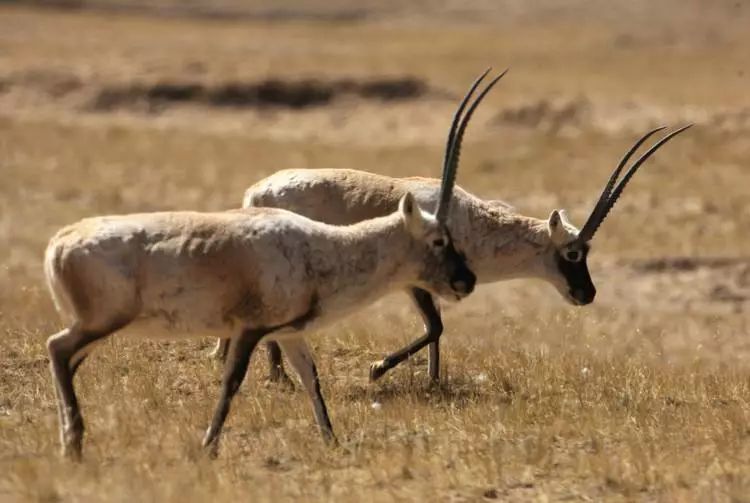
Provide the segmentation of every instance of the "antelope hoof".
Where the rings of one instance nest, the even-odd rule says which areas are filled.
[[[218,457],[218,443],[215,442],[211,444],[204,447],[204,452],[207,458],[211,460],[216,460]]]
[[[385,360],[380,360],[380,361],[372,363],[370,367],[370,372],[369,379],[370,377],[370,382],[374,382],[384,375],[387,370],[386,364]]]
[[[429,375],[430,373],[430,386],[431,386],[435,387],[440,385],[440,378],[439,371],[434,371],[430,370]]]
[[[221,341],[216,344],[213,350],[209,353],[208,357],[219,362],[223,362],[227,359],[228,345],[225,341]]]
[[[62,457],[70,461],[78,463],[82,461],[82,450],[80,442],[69,442],[64,445],[62,449]]]
[[[202,442],[203,451],[209,459],[214,460],[218,457],[218,437],[211,438],[208,433],[207,433]]]
[[[325,445],[329,447],[335,448],[339,446],[339,443],[333,431],[329,430],[322,430],[322,434]]]
[[[83,435],[84,427],[79,415],[78,417],[73,420],[73,427],[66,427],[61,436],[62,449],[61,450],[62,457],[74,462],[80,462],[82,459],[82,449]]]
[[[271,385],[272,384],[292,391],[296,388],[293,381],[286,373],[282,367],[277,366],[271,368],[269,375],[267,379],[267,384]]]

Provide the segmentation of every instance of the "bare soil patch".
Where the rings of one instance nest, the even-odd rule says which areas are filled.
[[[638,294],[629,296],[636,299],[639,305],[653,309],[670,309],[676,311],[690,312],[750,314],[750,258],[718,257],[662,257],[658,258],[631,262],[627,266],[629,272],[621,281]]]

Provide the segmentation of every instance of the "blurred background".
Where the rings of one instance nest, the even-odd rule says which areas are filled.
[[[44,339],[60,325],[43,284],[41,259],[47,240],[59,227],[90,215],[178,209],[214,210],[238,207],[245,187],[282,168],[355,168],[398,176],[439,176],[443,145],[453,111],[471,81],[487,67],[511,70],[477,111],[466,135],[458,184],[481,197],[506,200],[524,214],[544,218],[555,208],[566,208],[574,222],[582,225],[612,168],[635,140],[652,126],[697,125],[660,150],[638,174],[598,234],[589,262],[599,292],[594,306],[569,308],[551,287],[525,280],[485,286],[461,305],[446,307],[445,354],[449,387],[469,387],[481,410],[509,390],[559,375],[563,396],[577,368],[603,366],[659,381],[663,387],[646,393],[663,407],[665,390],[695,389],[696,417],[670,412],[653,426],[656,437],[695,426],[693,440],[664,444],[637,435],[590,455],[606,461],[583,470],[594,482],[573,486],[589,497],[667,494],[747,496],[747,402],[750,306],[750,4],[744,0],[587,1],[523,0],[461,1],[420,0],[153,1],[0,1],[0,425],[13,479],[0,489],[38,484],[55,466],[54,408],[46,368]],[[328,392],[333,394],[334,424],[343,431],[357,431],[369,409],[343,412],[355,399],[406,396],[405,416],[422,423],[436,422],[435,402],[421,402],[424,358],[418,357],[382,389],[366,385],[367,363],[418,335],[422,326],[400,295],[339,326],[336,337],[314,336]],[[140,403],[142,391],[132,391],[111,370],[140,368],[152,381],[172,367],[142,359],[138,345],[112,343],[83,370],[84,409],[91,419],[120,416],[94,403],[105,394]],[[166,363],[191,359],[188,382],[165,376],[154,392],[173,415],[178,408],[169,397],[184,390],[205,397],[198,411],[208,414],[218,374],[203,356],[212,341],[168,345]],[[507,484],[543,463],[523,449],[505,446],[507,461],[489,475],[455,475],[452,488],[465,495],[516,497]],[[604,380],[579,397],[582,410],[608,401],[624,380]],[[288,453],[289,436],[313,427],[285,423],[266,443]],[[558,495],[548,481],[567,477],[546,465],[551,478],[520,495]],[[585,431],[621,431],[621,424],[571,419]],[[91,447],[100,454],[125,448],[120,433]],[[301,395],[281,399],[291,415],[309,416]],[[174,431],[180,443],[196,435],[188,414]],[[375,449],[374,458],[347,458],[355,466],[403,455]],[[276,396],[272,393],[238,414],[254,418]],[[59,480],[42,487],[59,496],[76,492]],[[518,425],[503,415],[508,431],[522,431],[529,416],[520,413]],[[484,375],[493,388],[483,396],[471,376]],[[735,436],[711,428],[723,413]],[[292,464],[296,476],[316,479],[318,472]],[[694,460],[690,455],[708,441],[712,455]],[[256,456],[253,441],[229,457]],[[421,478],[442,477],[438,464],[427,466]],[[141,439],[147,426],[122,415]],[[697,476],[719,492],[697,493]],[[457,396],[448,393],[436,406],[451,409]],[[536,360],[540,373],[518,383]],[[17,465],[31,451],[43,462]],[[579,432],[558,433],[580,447]],[[163,471],[134,471],[158,481]],[[413,497],[404,475],[400,497]],[[434,415],[419,419],[415,402]],[[253,371],[260,380],[266,371],[260,362]],[[715,458],[724,471],[707,470]],[[174,417],[150,418],[171,425]],[[371,433],[383,425],[373,418]]]
[[[581,224],[610,171],[635,138],[655,125],[698,125],[659,153],[634,181],[596,242],[591,266],[612,277],[600,289],[602,302],[655,305],[680,310],[693,305],[723,313],[746,312],[748,301],[747,251],[750,240],[750,135],[749,5],[736,1],[594,2],[590,1],[380,2],[159,1],[155,2],[63,1],[59,2],[3,2],[0,23],[0,159],[5,181],[0,189],[0,234],[8,245],[0,249],[0,282],[33,277],[28,288],[39,286],[39,258],[47,238],[60,226],[87,215],[188,208],[211,210],[238,207],[244,188],[281,168],[355,168],[402,176],[438,176],[442,147],[453,110],[473,78],[488,66],[511,71],[480,109],[467,133],[459,184],[482,197],[506,199],[524,214],[545,218],[553,208],[565,208]],[[15,296],[14,289],[2,288],[2,296]]]

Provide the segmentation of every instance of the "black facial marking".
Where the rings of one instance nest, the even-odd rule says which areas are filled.
[[[578,251],[582,254],[578,261],[573,261],[567,260],[563,254],[558,250],[555,251],[555,259],[558,269],[565,278],[568,286],[569,294],[581,305],[585,305],[591,303],[594,299],[596,291],[590,276],[587,265],[587,257],[589,250],[589,246],[585,244],[575,250],[569,250],[568,253],[572,251]]]
[[[443,250],[445,254],[446,259],[452,267],[450,282],[452,288],[464,294],[468,294],[472,292],[476,283],[476,276],[467,265],[465,255],[456,250],[450,232],[446,229],[447,244]]]

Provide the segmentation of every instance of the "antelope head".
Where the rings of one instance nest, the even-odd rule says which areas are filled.
[[[597,230],[619,198],[627,184],[644,162],[662,146],[674,137],[693,125],[690,124],[668,134],[658,141],[634,162],[616,185],[619,175],[634,153],[650,136],[666,128],[660,127],[650,131],[638,140],[625,155],[612,173],[597,202],[583,227],[579,230],[570,222],[564,210],[553,210],[548,220],[549,244],[545,258],[545,268],[547,273],[552,272],[552,283],[569,302],[575,305],[587,305],[593,301],[596,293],[587,265],[587,259],[593,238]]]
[[[433,215],[421,210],[409,192],[401,199],[399,207],[407,227],[415,239],[428,249],[422,250],[428,258],[425,263],[420,274],[418,286],[448,299],[460,299],[473,291],[476,281],[476,275],[467,267],[465,256],[455,248],[447,223],[459,161],[462,139],[471,117],[479,104],[490,90],[505,74],[507,70],[489,82],[467,109],[468,104],[477,88],[491,69],[487,70],[475,80],[455,112],[447,140],[443,166],[442,179],[437,207]]]

